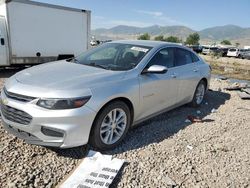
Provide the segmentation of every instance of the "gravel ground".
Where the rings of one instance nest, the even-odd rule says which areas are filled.
[[[240,99],[236,93],[223,90],[224,87],[228,86],[228,82],[212,79],[211,84],[211,90],[207,94],[204,104],[200,107],[196,109],[184,106],[161,115],[143,123],[130,131],[125,140],[119,147],[112,151],[106,152],[107,154],[111,154],[118,158],[125,159],[126,162],[111,187],[226,187],[250,187],[250,101]],[[29,145],[22,141],[6,133],[0,125],[0,187],[53,187],[63,180],[84,157],[88,148],[84,147],[64,150],[56,150],[39,146]],[[201,112],[198,116],[204,119],[204,123],[184,123],[188,115],[197,115],[197,110]],[[13,72],[9,71],[7,75],[0,71],[0,89],[5,77],[10,76]],[[217,113],[211,113],[212,108],[218,109]]]

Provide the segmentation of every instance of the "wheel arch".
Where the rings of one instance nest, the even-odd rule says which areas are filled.
[[[130,111],[131,119],[130,125],[132,125],[134,117],[134,108],[133,104],[130,99],[129,99],[125,97],[118,97],[116,98],[115,98],[111,100],[104,104],[97,114],[102,110],[109,104],[116,101],[121,101],[125,103],[128,107]]]
[[[125,97],[118,97],[114,98],[105,103],[99,110],[96,115],[92,124],[91,129],[91,134],[94,127],[95,121],[96,123],[97,118],[104,108],[108,105],[116,101],[121,101],[125,103],[128,107],[130,111],[131,118],[130,122],[130,126],[132,125],[134,118],[134,107],[130,99],[129,99]]]
[[[208,82],[207,78],[203,77],[199,82],[200,83],[202,81],[204,81],[206,85],[206,91],[208,88]]]

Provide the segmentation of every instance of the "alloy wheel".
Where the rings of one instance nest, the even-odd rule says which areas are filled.
[[[124,110],[120,108],[116,108],[112,110],[104,117],[100,129],[100,137],[103,143],[108,144],[106,145],[111,145],[117,142],[123,135],[126,129],[127,123],[127,116]]]
[[[196,94],[196,102],[198,105],[202,103],[205,93],[205,88],[204,84],[200,84],[197,89]]]

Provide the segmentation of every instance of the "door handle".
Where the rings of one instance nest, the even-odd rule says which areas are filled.
[[[176,78],[177,77],[176,73],[174,73],[170,76],[173,78]]]
[[[1,45],[5,45],[5,41],[4,38],[2,38],[0,39],[1,41]]]
[[[198,68],[194,68],[193,70],[194,72],[198,72],[199,69]]]

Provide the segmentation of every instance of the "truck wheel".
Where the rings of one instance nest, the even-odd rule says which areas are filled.
[[[206,89],[206,85],[205,81],[201,80],[197,86],[194,94],[193,99],[191,103],[191,104],[193,107],[197,107],[200,106],[203,101],[205,95]]]
[[[126,134],[130,126],[131,115],[128,107],[124,102],[120,101],[116,101],[107,105],[97,116],[92,129],[90,136],[90,143],[93,147],[98,149],[99,150],[106,150],[111,149],[115,147],[122,141]]]

